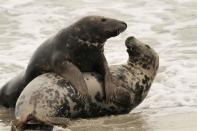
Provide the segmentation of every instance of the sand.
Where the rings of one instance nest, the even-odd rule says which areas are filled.
[[[130,114],[125,115],[113,116],[101,118],[86,120],[80,120],[76,122],[75,122],[71,125],[70,129],[74,131],[197,131],[197,112],[195,111],[187,111],[187,108],[182,108],[177,107],[179,108],[154,109],[144,110],[131,112]]]

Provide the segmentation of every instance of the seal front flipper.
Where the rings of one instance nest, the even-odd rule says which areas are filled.
[[[55,73],[56,72],[66,80],[71,82],[76,90],[80,92],[79,93],[82,97],[87,98],[88,96],[88,89],[82,74],[80,70],[79,70],[77,66],[76,66],[70,62],[69,61],[65,61],[61,63],[58,63],[54,69],[55,69]]]
[[[133,101],[134,101],[132,92],[128,91],[130,90],[119,85],[117,85],[113,92],[114,92],[115,96],[115,99],[113,99],[113,103],[119,107],[122,107],[127,110],[130,111],[130,109],[132,106]]]
[[[117,95],[115,92],[117,91],[115,91],[117,87],[116,86],[112,81],[111,74],[109,73],[108,72],[105,76],[105,88],[106,102],[109,103],[113,102],[116,98],[116,94]]]
[[[99,59],[99,63],[98,65],[99,67],[97,69],[98,72],[104,76],[104,86],[106,101],[108,103],[112,102],[115,98],[115,91],[116,85],[112,82],[112,78],[108,65],[107,61],[103,53],[100,61]]]

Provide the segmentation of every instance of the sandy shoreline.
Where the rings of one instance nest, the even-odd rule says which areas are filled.
[[[186,107],[187,108],[180,107],[175,108],[155,109],[137,109],[133,110],[130,114],[104,117],[91,119],[85,119],[75,120],[71,122],[71,126],[67,129],[60,130],[60,129],[55,128],[54,131],[197,131],[197,123],[196,125],[197,117],[197,111],[193,108],[197,108],[195,107],[191,107],[195,110],[191,110]],[[0,131],[10,131],[9,121],[13,118],[13,114],[11,110],[10,111],[3,108],[0,108]]]
[[[197,117],[197,112],[195,111],[187,110],[187,108],[177,107],[179,108],[154,109],[145,110],[143,110],[135,112],[135,111],[130,113],[130,114],[125,115],[113,116],[88,120],[79,120],[78,122],[74,122],[71,126],[70,129],[73,131],[197,131],[197,123],[196,125]]]

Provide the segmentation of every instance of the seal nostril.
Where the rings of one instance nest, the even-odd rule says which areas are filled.
[[[104,22],[107,20],[105,18],[101,18],[101,21]]]
[[[150,49],[150,46],[149,45],[145,45],[146,47]]]

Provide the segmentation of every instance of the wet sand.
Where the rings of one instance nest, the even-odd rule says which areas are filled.
[[[155,109],[137,109],[133,110],[130,114],[113,116],[109,116],[105,117],[90,119],[80,119],[71,121],[71,124],[68,129],[66,129],[54,128],[54,131],[196,131],[197,129],[197,123],[196,125],[197,117],[197,112],[193,111],[187,111],[187,106],[186,108],[180,107],[175,107],[177,108]],[[0,131],[9,131],[10,129],[10,121],[14,118],[13,115],[13,110],[10,109],[0,108]]]
[[[76,123],[72,126],[70,128],[71,130],[76,131],[197,131],[197,123],[196,125],[197,117],[197,112],[191,112],[189,113],[172,113],[160,115],[147,115],[143,113],[133,113],[126,115],[114,116],[106,118],[101,120],[102,121],[101,123],[99,119],[93,120],[84,120],[80,122]]]

